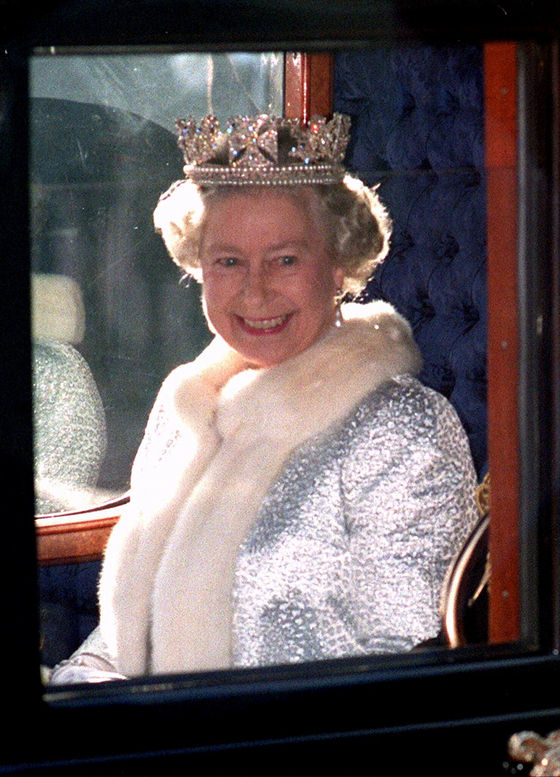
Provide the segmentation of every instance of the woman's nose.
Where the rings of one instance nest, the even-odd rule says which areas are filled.
[[[261,305],[267,300],[270,294],[270,286],[265,269],[263,267],[254,269],[250,268],[247,272],[243,289],[243,293],[246,301],[254,305]]]

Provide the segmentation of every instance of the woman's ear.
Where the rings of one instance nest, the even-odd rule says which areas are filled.
[[[344,285],[345,275],[346,275],[345,270],[341,267],[335,267],[333,271],[333,277],[336,289],[338,290],[342,290]]]

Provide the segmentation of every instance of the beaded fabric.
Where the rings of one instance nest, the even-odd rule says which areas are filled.
[[[228,120],[226,130],[222,132],[217,118],[209,115],[198,124],[194,118],[177,120],[178,144],[185,158],[184,172],[187,179],[199,185],[269,185],[330,184],[340,182],[345,174],[343,162],[349,140],[350,118],[338,113],[329,120],[315,115],[306,126],[300,119],[287,119],[264,115],[253,117],[235,117]]]
[[[261,666],[376,654],[400,653],[437,636],[440,626],[439,601],[446,570],[478,519],[473,496],[476,483],[464,432],[449,402],[408,375],[386,383],[363,399],[353,412],[338,425],[307,441],[293,453],[265,498],[256,521],[238,556],[234,594],[233,666]]]

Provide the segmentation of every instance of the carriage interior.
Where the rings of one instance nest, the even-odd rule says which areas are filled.
[[[450,398],[466,430],[481,487],[481,526],[463,566],[474,579],[453,604],[462,619],[474,589],[480,588],[474,620],[454,643],[514,640],[519,632],[516,463],[515,386],[501,376],[516,370],[515,252],[494,237],[514,229],[515,183],[495,183],[495,169],[513,171],[516,165],[501,150],[515,122],[515,113],[503,108],[513,100],[515,45],[506,43],[442,45],[404,42],[336,53],[278,55],[266,75],[286,115],[343,112],[353,119],[347,166],[378,190],[395,223],[390,254],[367,287],[365,298],[388,300],[410,321],[424,360],[421,380]],[[133,109],[50,95],[41,82],[31,100],[33,236],[32,244],[35,465],[42,663],[50,667],[74,651],[97,623],[97,583],[104,543],[126,500],[128,471],[161,379],[175,366],[193,358],[208,342],[196,284],[185,282],[168,258],[150,220],[158,195],[182,172],[173,130]],[[252,106],[268,107],[267,98],[239,86],[240,60],[234,66],[216,59],[212,76]],[[493,484],[509,479],[506,507],[496,498],[489,518],[487,492],[490,470]],[[492,603],[484,578],[489,551],[496,589],[510,593]],[[488,524],[500,527],[494,546],[489,541]],[[68,127],[75,140],[67,147]],[[503,311],[489,319],[489,309]],[[507,416],[508,429],[498,420]]]

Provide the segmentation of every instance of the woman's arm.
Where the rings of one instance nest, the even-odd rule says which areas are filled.
[[[161,391],[152,409],[142,442],[135,458],[132,472],[131,499],[135,508],[137,504],[140,508],[150,495],[150,475],[167,457],[173,450],[180,436],[176,420],[170,417],[166,403],[161,400]],[[98,627],[69,658],[61,662],[51,670],[45,668],[44,673],[49,675],[45,680],[51,684],[64,684],[101,682],[126,678],[122,673],[118,672],[114,660]],[[124,508],[123,516],[132,508],[130,504]]]
[[[358,644],[368,653],[402,652],[437,636],[441,628],[440,598],[447,569],[477,519],[475,500],[476,480],[466,435],[451,405],[441,396],[413,381],[403,390],[392,383],[382,390],[383,401],[378,403],[370,420],[363,423],[351,455],[343,465],[342,484],[350,551],[349,589],[348,596]]]

